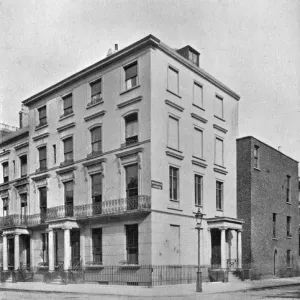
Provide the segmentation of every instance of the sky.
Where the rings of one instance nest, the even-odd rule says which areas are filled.
[[[282,152],[300,162],[300,0],[179,0],[125,0],[105,1],[97,0],[0,0],[0,123],[18,126],[18,114],[23,100],[82,69],[106,57],[109,48],[113,48],[115,43],[119,43],[119,49],[124,48],[151,33],[173,48],[179,48],[189,44],[200,52],[200,67],[227,85],[241,96],[239,104],[239,138],[250,134],[277,149],[280,145]]]

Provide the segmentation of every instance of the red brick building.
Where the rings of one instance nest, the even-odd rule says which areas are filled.
[[[298,186],[298,162],[253,137],[249,136],[237,140],[237,216],[245,221],[242,238],[243,269],[251,269],[251,275],[253,279],[276,276],[280,277],[295,276],[300,274],[299,253],[299,233]]]

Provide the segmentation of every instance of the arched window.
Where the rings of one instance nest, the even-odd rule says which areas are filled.
[[[136,112],[134,113],[132,113],[124,117],[125,121],[125,142],[126,146],[129,145],[133,144],[138,142],[138,113]]]

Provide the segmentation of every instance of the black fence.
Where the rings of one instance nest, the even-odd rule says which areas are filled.
[[[106,285],[119,285],[142,286],[152,286],[167,285],[184,284],[196,282],[196,276],[197,266],[193,265],[133,265],[113,266],[91,265],[81,272],[77,270],[69,270],[70,274],[69,278],[74,282],[79,282],[96,283]]]

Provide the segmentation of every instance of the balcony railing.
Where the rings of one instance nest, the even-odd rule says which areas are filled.
[[[42,212],[38,214],[26,215],[15,214],[4,217],[0,217],[0,229],[23,226],[29,227],[39,225],[52,220],[62,219],[70,217],[77,218],[83,218],[103,215],[120,214],[128,212],[140,211],[151,208],[151,196],[140,195],[127,198],[114,199],[96,203],[76,206],[70,204],[48,208],[46,212]]]

